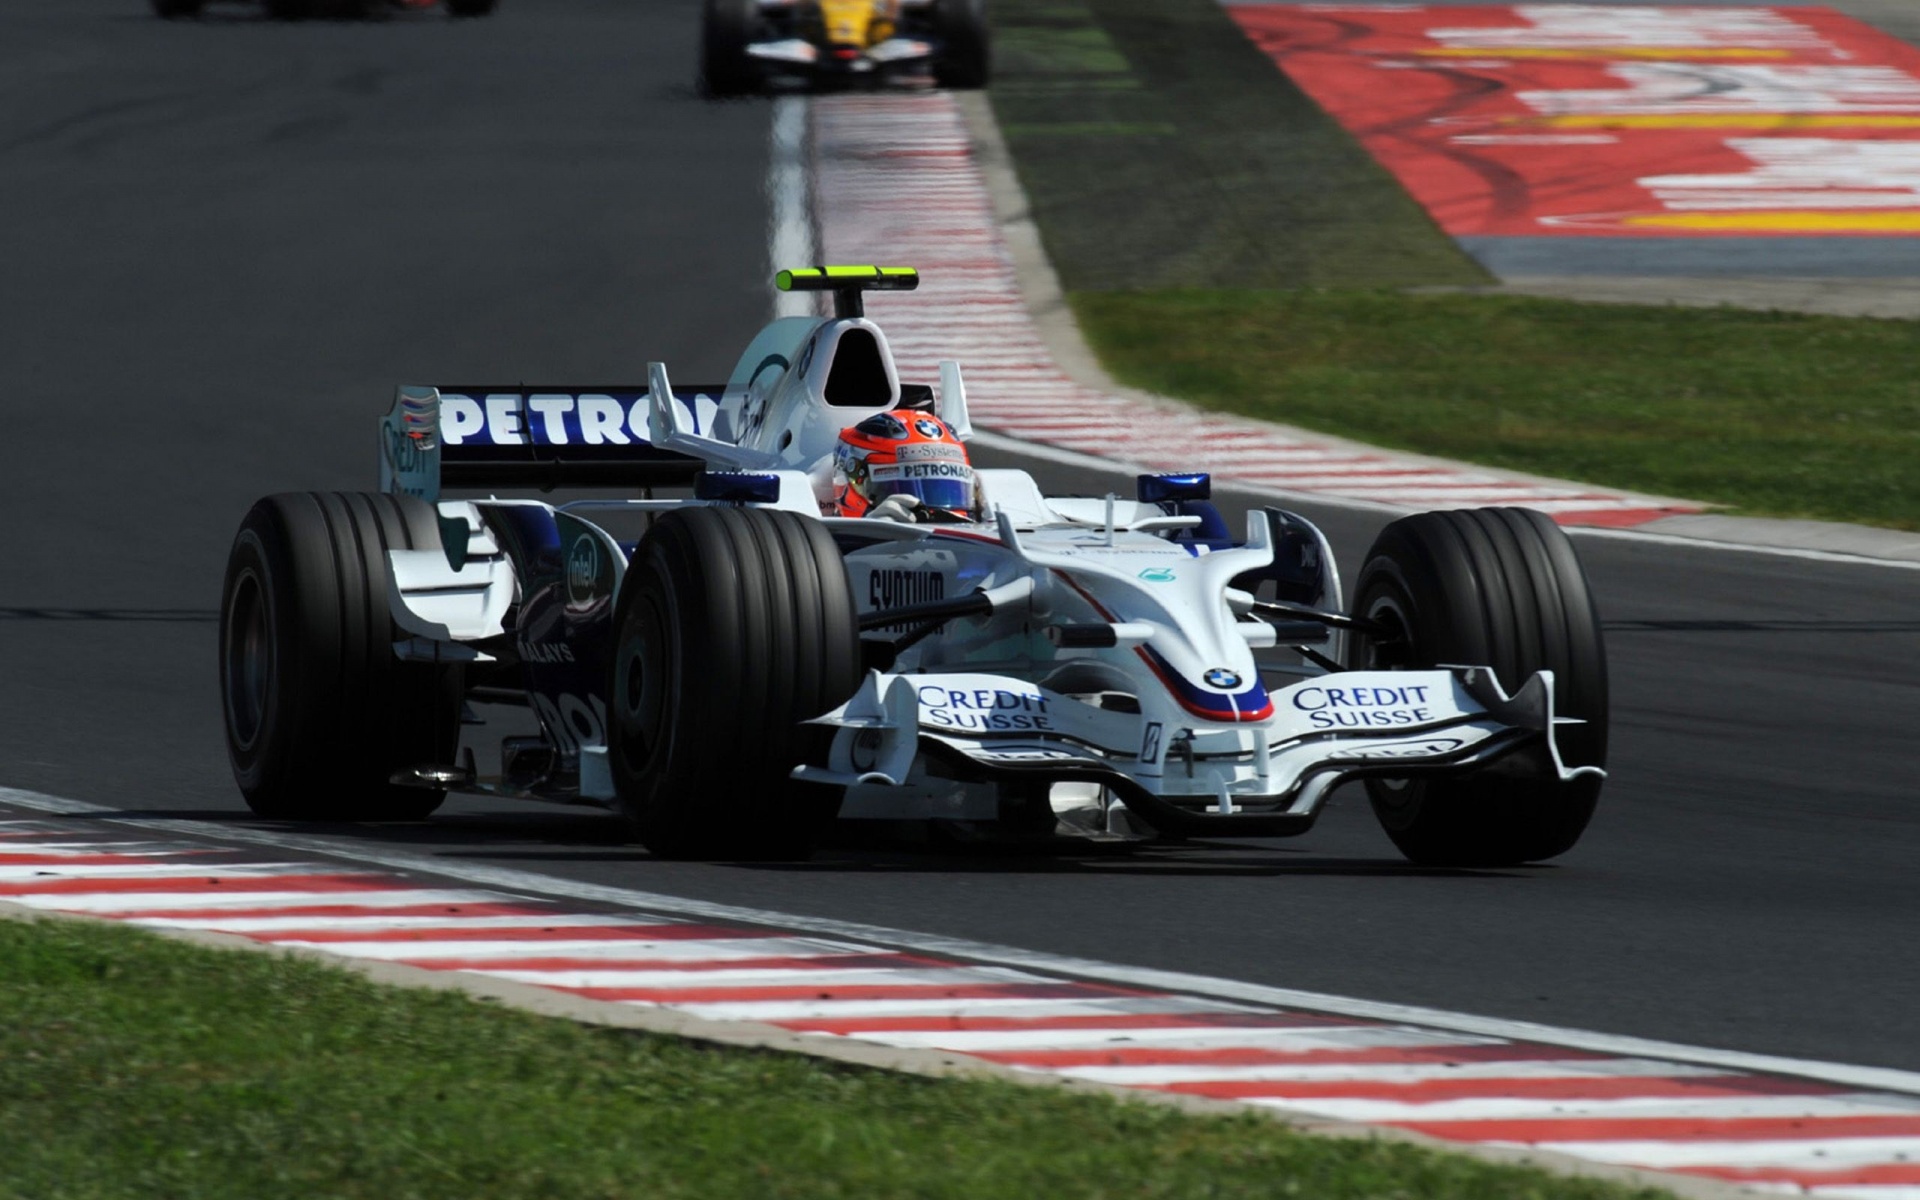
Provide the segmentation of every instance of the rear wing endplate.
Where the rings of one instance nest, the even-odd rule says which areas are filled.
[[[654,445],[651,393],[647,386],[567,387],[442,385],[398,387],[393,407],[381,422],[380,489],[437,501],[443,488],[520,489],[643,487],[689,483],[702,468],[702,459]],[[723,387],[670,387],[673,426],[698,434],[710,428]]]

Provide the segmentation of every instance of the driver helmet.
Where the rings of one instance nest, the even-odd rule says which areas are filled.
[[[925,509],[968,517],[976,510],[976,479],[965,447],[943,421],[931,414],[905,410],[874,415],[840,433],[835,456],[835,505],[840,516],[861,517],[892,496],[903,495],[916,498]]]

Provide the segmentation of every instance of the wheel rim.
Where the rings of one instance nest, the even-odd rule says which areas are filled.
[[[613,698],[618,726],[618,747],[629,770],[637,774],[646,772],[664,743],[672,709],[673,671],[665,620],[651,597],[640,597],[634,612],[622,630],[616,661]]]
[[[1398,598],[1383,590],[1373,595],[1358,615],[1389,632],[1385,637],[1365,636],[1362,642],[1364,652],[1357,666],[1361,669],[1374,670],[1404,669],[1415,665],[1411,618]]]
[[[1404,669],[1415,665],[1411,619],[1404,605],[1390,591],[1382,590],[1370,596],[1355,614],[1387,631],[1386,636],[1364,636],[1360,644],[1362,650],[1354,667],[1365,670],[1383,670]],[[1401,816],[1416,810],[1420,796],[1417,781],[1407,778],[1370,777],[1366,782],[1369,793],[1377,805],[1382,805]]]
[[[228,601],[223,648],[225,708],[229,733],[238,749],[249,749],[257,742],[265,718],[274,670],[272,643],[264,592],[257,574],[249,570],[239,575]]]

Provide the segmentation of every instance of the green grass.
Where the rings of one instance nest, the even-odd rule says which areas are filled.
[[[1259,1118],[1199,1118],[1156,1106],[986,1082],[932,1080],[542,1019],[446,993],[387,988],[312,962],[183,946],[131,929],[88,924],[0,922],[0,1196],[54,1200],[85,1197],[365,1197],[369,1200],[666,1197],[1384,1197],[1474,1200],[1620,1200],[1664,1195],[1487,1164],[1402,1144],[1304,1137]]]
[[[1910,322],[1714,309],[1596,305],[1527,298],[1370,292],[1195,291],[1148,293],[1081,293],[1071,298],[1087,338],[1114,374],[1127,383],[1221,409],[1429,454],[1724,504],[1748,514],[1815,518],[1920,530],[1920,325]]]
[[[995,72],[990,98],[1053,263],[1068,290],[1188,287],[1402,286],[1485,283],[1486,277],[1343,129],[1331,120],[1240,32],[1216,0],[994,0]]]
[[[1829,519],[1920,530],[1920,327],[1913,323],[1722,310],[1617,306],[1475,295],[1399,295],[1394,289],[1487,281],[1382,169],[1238,31],[1215,0],[998,0],[993,104],[1046,247],[1094,348],[1120,380],[1197,403],[1418,452],[1721,504],[1745,514]]]

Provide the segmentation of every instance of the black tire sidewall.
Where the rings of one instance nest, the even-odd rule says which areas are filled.
[[[673,839],[676,815],[664,805],[663,791],[690,772],[679,769],[686,747],[675,740],[677,722],[682,721],[683,638],[708,636],[696,612],[681,619],[679,598],[687,587],[677,540],[668,535],[649,535],[641,544],[629,566],[614,618],[614,657],[609,687],[609,759],[622,809],[644,839]]]
[[[1578,558],[1565,534],[1544,515],[1523,509],[1482,509],[1418,514],[1394,522],[1383,529],[1357,578],[1352,612],[1364,618],[1392,617],[1405,626],[1408,644],[1398,647],[1361,636],[1354,638],[1354,668],[1432,668],[1441,664],[1489,666],[1510,694],[1540,669],[1554,670],[1557,713],[1586,723],[1561,727],[1556,736],[1566,761],[1575,765],[1604,765],[1608,709],[1605,654],[1596,611]],[[1598,799],[1599,780],[1588,777],[1563,782],[1551,774],[1542,754],[1531,777],[1508,770],[1453,778],[1369,780],[1366,787],[1379,823],[1403,853],[1415,861],[1439,865],[1508,865],[1553,857],[1572,847],[1585,829]]]
[[[279,673],[287,669],[287,658],[280,645],[285,623],[279,614],[279,574],[251,518],[238,534],[229,559],[220,618],[221,694],[230,755],[237,782],[244,793],[259,791],[268,783],[264,774],[273,757],[268,750],[282,739],[278,732],[286,720],[287,689],[277,686]],[[233,627],[235,603],[244,585],[258,589],[257,603],[261,606],[266,626],[264,648],[269,660],[265,669],[266,681],[258,702],[259,714],[249,737],[236,726],[235,709],[240,700],[233,692],[237,664],[232,662],[237,631]]]
[[[757,13],[752,0],[703,0],[699,82],[702,93],[712,98],[729,98],[753,91],[756,81],[754,68],[746,49],[752,39]]]
[[[392,773],[425,762],[448,762],[457,751],[461,677],[458,666],[402,662],[394,657],[395,630],[388,611],[386,550],[438,547],[438,524],[431,506],[415,498],[362,493],[288,493],[261,499],[243,521],[230,554],[222,595],[219,654],[222,719],[237,784],[253,810],[267,816],[310,819],[418,819],[440,806],[444,791],[391,784]],[[252,738],[235,720],[235,604],[249,586],[259,589],[271,659],[258,727]]]
[[[985,0],[938,0],[935,22],[943,43],[933,64],[933,77],[940,86],[957,89],[977,89],[985,86],[989,80],[991,53]]]
[[[693,508],[665,514],[636,549],[616,608],[613,662],[609,673],[609,757],[620,807],[646,846],[665,857],[804,858],[839,798],[791,781],[790,772],[817,749],[822,732],[802,724],[845,701],[859,684],[858,633],[844,567],[824,527],[797,514],[746,508]],[[635,667],[642,673],[643,714],[631,702]],[[641,753],[637,734],[652,733],[655,744]]]

